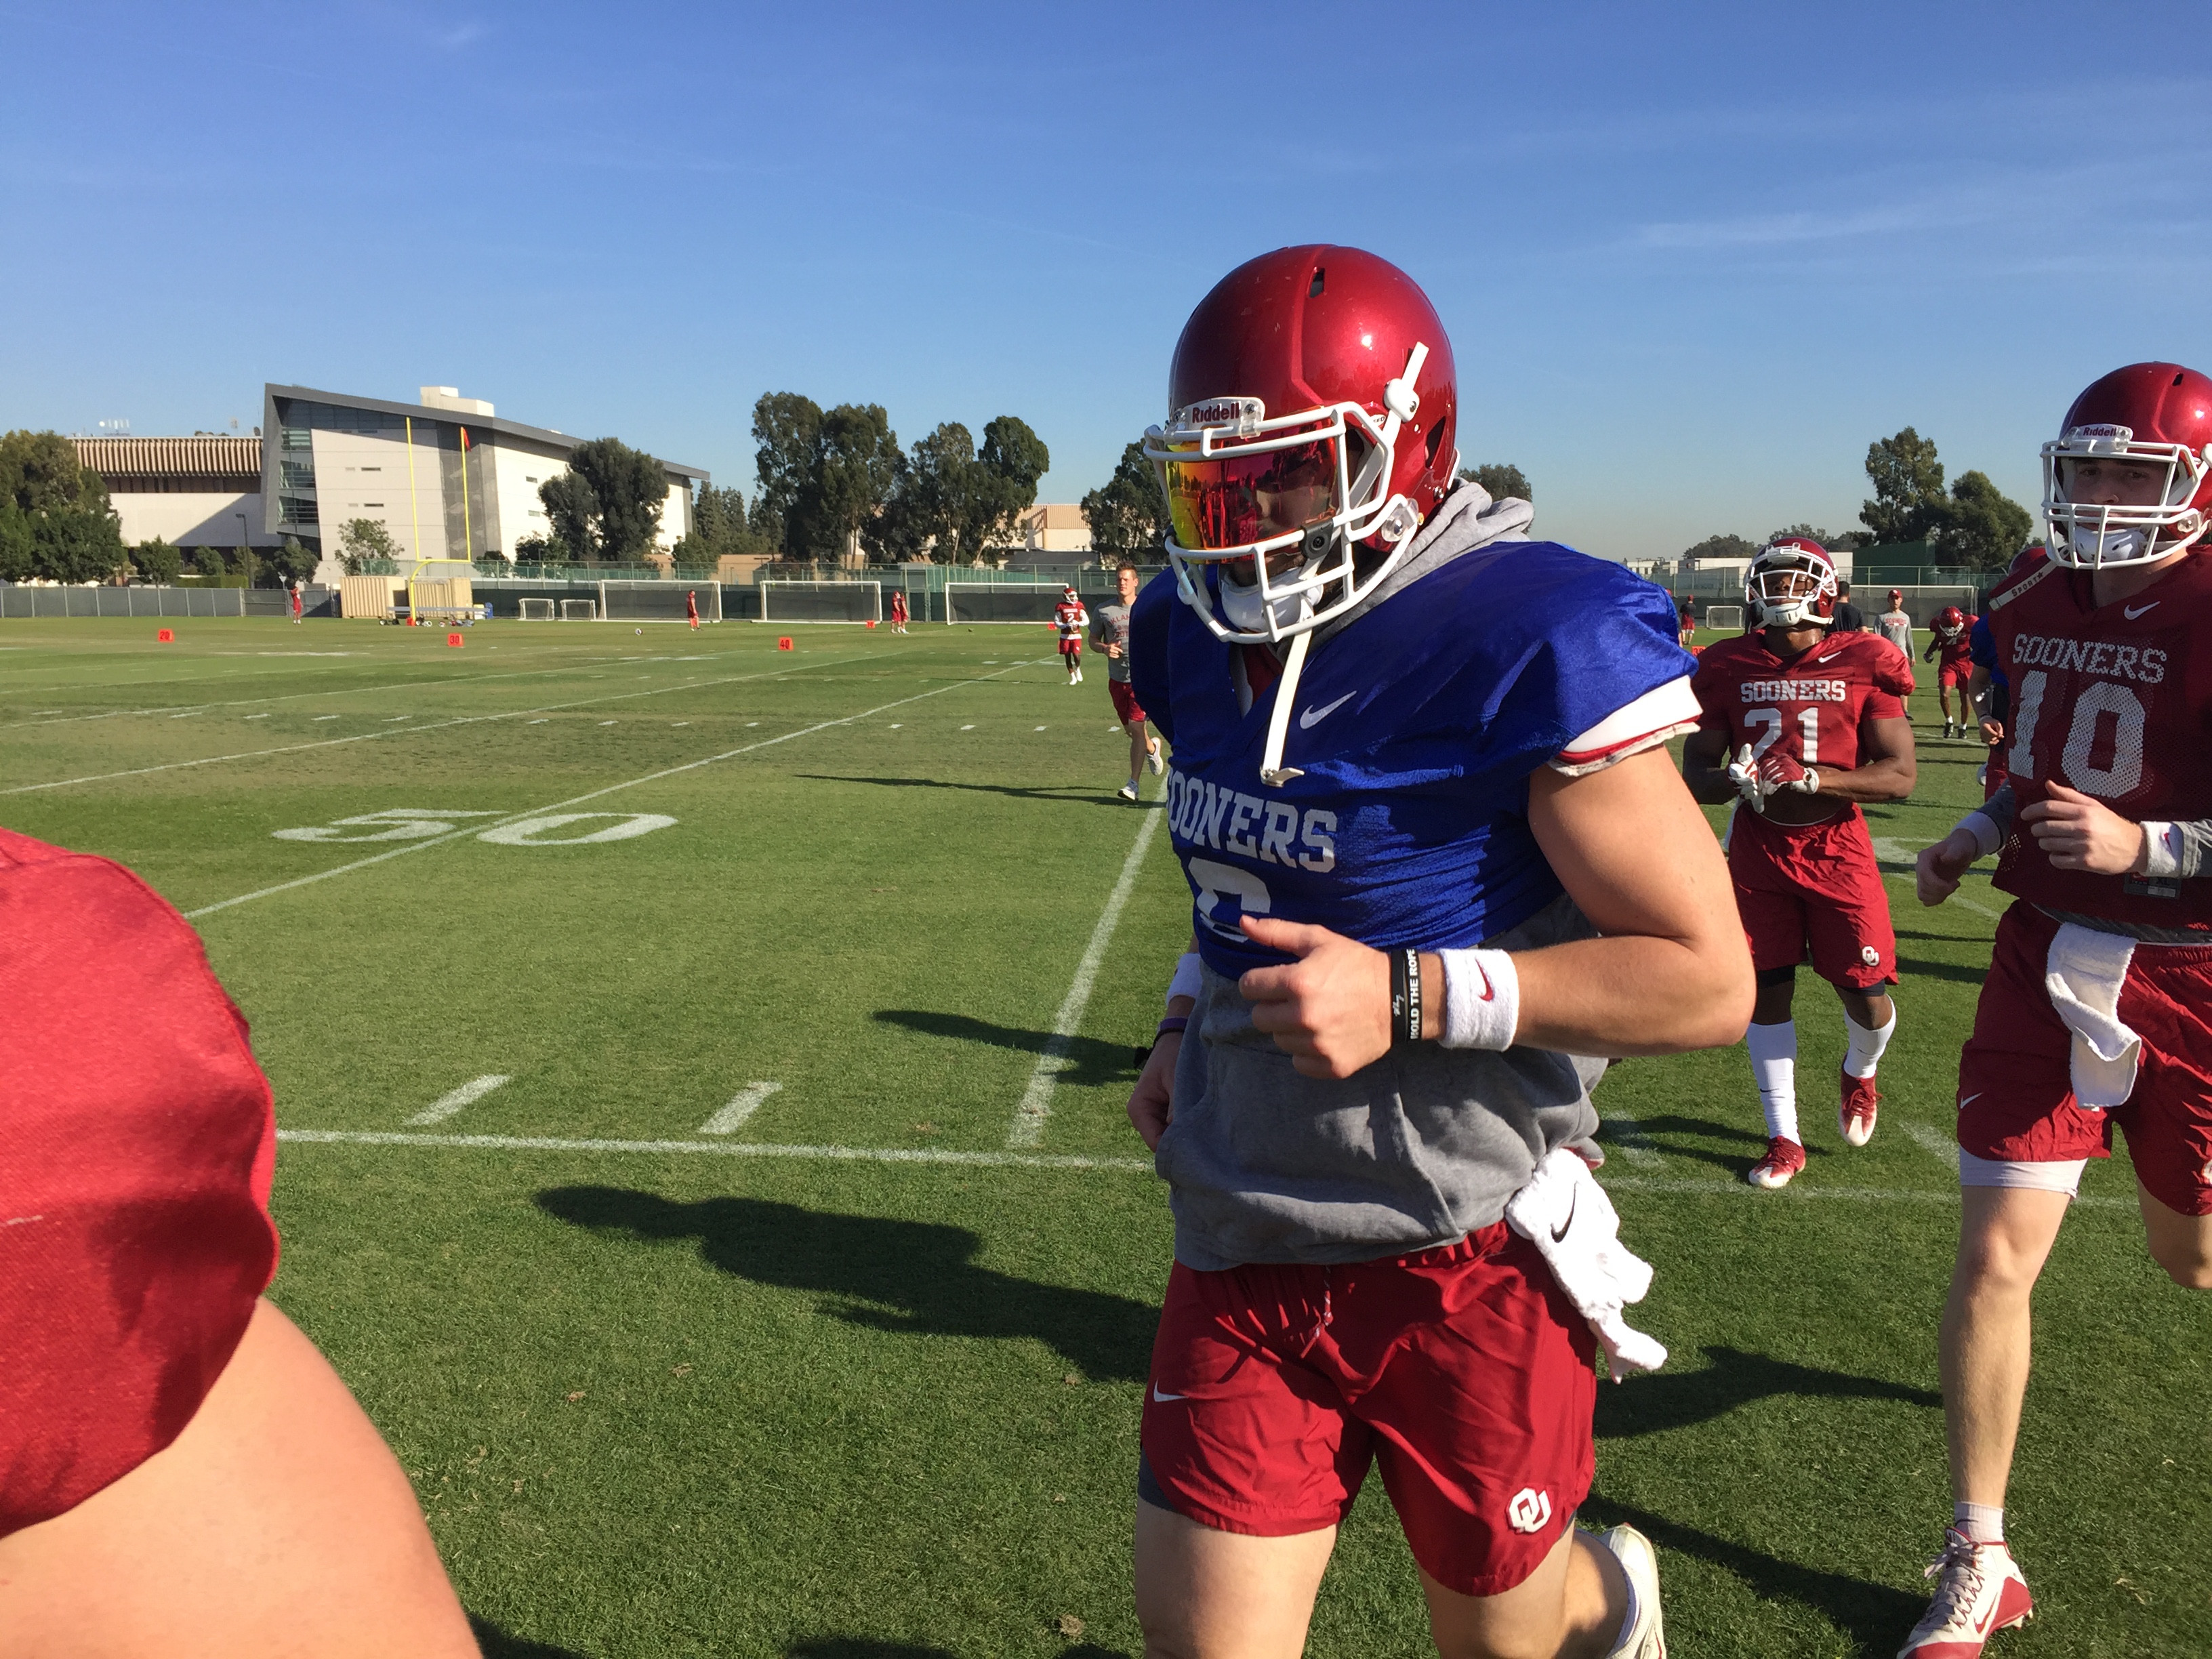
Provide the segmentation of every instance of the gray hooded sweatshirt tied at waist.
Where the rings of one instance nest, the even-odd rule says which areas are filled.
[[[1310,1079],[1256,1026],[1236,981],[1207,967],[1176,1067],[1173,1119],[1157,1150],[1156,1168],[1170,1186],[1177,1260],[1200,1271],[1252,1263],[1338,1264],[1399,1255],[1449,1243],[1502,1218],[1505,1204],[1550,1151],[1565,1145],[1592,1151],[1599,1118],[1589,1096],[1606,1062],[1518,1046],[1504,1053],[1422,1045],[1392,1051],[1346,1079]],[[1455,558],[1498,541],[1525,540],[1534,508],[1518,499],[1494,502],[1477,486],[1463,483],[1442,505],[1391,577],[1355,612],[1317,635],[1316,650],[1358,615]],[[1595,933],[1565,896],[1487,945],[1525,951]]]

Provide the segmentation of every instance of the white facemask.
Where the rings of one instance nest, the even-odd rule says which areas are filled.
[[[1264,632],[1267,628],[1267,615],[1271,610],[1277,627],[1285,626],[1311,613],[1310,596],[1278,597],[1271,604],[1264,603],[1257,583],[1243,586],[1224,577],[1218,585],[1223,616],[1232,629],[1240,632]]]
[[[2071,544],[2077,555],[2087,562],[2113,562],[2132,560],[2143,556],[2144,538],[2142,530],[2134,527],[2108,529],[2100,535],[2097,530],[2076,525],[2071,534]]]

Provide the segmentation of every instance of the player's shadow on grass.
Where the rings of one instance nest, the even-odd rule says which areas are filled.
[[[1765,1135],[1737,1125],[1714,1121],[1678,1114],[1638,1116],[1637,1126],[1666,1156],[1706,1162],[1741,1177],[1766,1146]],[[1725,1147],[1714,1148],[1684,1141],[1686,1136],[1729,1143]],[[1601,1127],[1601,1140],[1606,1139]]]
[[[1923,976],[1938,977],[1979,986],[1986,978],[1986,969],[1962,964],[1945,963],[1899,957],[1896,964],[1902,973]]]
[[[568,1649],[516,1637],[488,1620],[472,1613],[468,1615],[471,1630],[485,1659],[586,1659],[586,1656]]]
[[[873,1018],[928,1036],[963,1042],[979,1042],[1035,1055],[1041,1055],[1055,1039],[1050,1032],[1000,1025],[964,1015],[917,1010],[878,1010]],[[1058,1082],[1080,1087],[1131,1081],[1133,1045],[1077,1036],[1068,1040],[1066,1068],[1058,1073]]]
[[[1926,1599],[1878,1583],[1781,1558],[1673,1521],[1636,1505],[1613,1501],[1594,1492],[1583,1509],[1584,1516],[1603,1527],[1625,1522],[1639,1528],[1658,1546],[1710,1562],[1737,1577],[1761,1598],[1778,1602],[1794,1602],[1815,1609],[1837,1628],[1852,1636],[1860,1652],[1888,1653],[1926,1607]]]
[[[955,1659],[955,1656],[943,1649],[849,1638],[830,1637],[812,1639],[787,1648],[786,1659]],[[1087,1643],[1060,1649],[1060,1659],[1128,1659],[1128,1656]]]
[[[836,1313],[849,1322],[890,1332],[1042,1341],[1095,1380],[1143,1379],[1158,1316],[1152,1305],[1115,1295],[1036,1283],[975,1265],[983,1241],[970,1231],[946,1224],[821,1212],[754,1199],[723,1197],[683,1204],[650,1193],[600,1186],[550,1188],[536,1195],[539,1206],[560,1220],[603,1233],[625,1233],[646,1242],[696,1240],[703,1260],[725,1273],[757,1283],[851,1300]]]
[[[1709,1421],[1753,1401],[1784,1395],[1814,1398],[1885,1400],[1934,1409],[1942,1407],[1941,1394],[1907,1384],[1811,1366],[1724,1346],[1707,1346],[1704,1350],[1710,1365],[1698,1371],[1670,1370],[1637,1378],[1620,1387],[1599,1389],[1595,1431],[1600,1437],[1630,1437],[1689,1426]]]
[[[830,775],[795,775],[809,781],[846,782],[897,788],[927,788],[992,793],[1026,799],[1091,805],[1126,812],[1131,809],[1131,803],[1103,785],[1070,785],[1050,787],[1023,787],[965,782],[932,778],[867,776]],[[1144,805],[1155,807],[1162,804],[1155,800]]]

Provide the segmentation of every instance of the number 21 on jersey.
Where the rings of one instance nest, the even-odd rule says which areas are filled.
[[[1782,710],[1772,707],[1756,707],[1747,710],[1743,717],[1747,726],[1765,728],[1753,747],[1753,760],[1762,757],[1779,738],[1784,723]],[[1812,706],[1801,710],[1798,716],[1802,763],[1808,767],[1817,764],[1819,757],[1819,710]]]

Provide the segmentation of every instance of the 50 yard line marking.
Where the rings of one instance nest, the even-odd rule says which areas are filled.
[[[185,920],[193,920],[442,845],[542,814],[552,812],[826,730],[866,720],[888,710],[967,686],[981,684],[1011,670],[1002,669],[992,675],[955,682],[854,714],[819,722],[800,729],[608,786],[567,799],[507,814],[489,825],[479,823],[434,837],[405,843],[387,852],[185,912]],[[625,696],[647,696],[653,693],[631,693]]]
[[[1050,1038],[1037,1059],[1005,1142],[1011,1150],[1040,1146],[1058,1075],[1066,1067],[1068,1052],[1091,994],[1106,949],[1131,893],[1141,862],[1164,814],[1164,804],[1148,811],[1079,962],[1073,979],[1055,1018]]]

